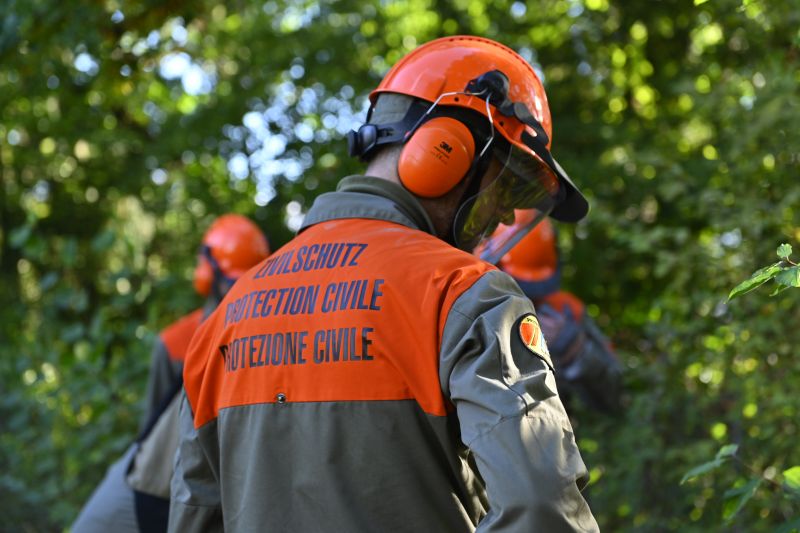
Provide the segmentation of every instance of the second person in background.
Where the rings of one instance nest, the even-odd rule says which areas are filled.
[[[556,231],[549,219],[544,219],[497,261],[499,267],[514,278],[522,290],[533,302],[554,363],[559,392],[568,408],[576,397],[588,408],[607,413],[619,413],[622,388],[622,366],[614,353],[610,342],[587,313],[585,303],[575,295],[561,288],[561,261],[557,244]],[[537,216],[533,211],[518,210],[513,226],[501,225],[483,249],[484,253],[497,247],[497,243],[505,241],[507,233],[514,233],[517,226],[527,224]]]
[[[169,506],[169,489],[178,434],[177,428],[179,399],[183,381],[182,374],[184,358],[193,335],[204,319],[210,314],[233,284],[243,273],[269,255],[269,245],[262,231],[248,218],[235,214],[226,214],[217,218],[206,231],[199,251],[194,276],[194,287],[198,294],[205,297],[204,305],[169,325],[159,334],[152,351],[143,418],[139,435],[123,456],[108,469],[105,477],[84,506],[72,527],[72,533],[155,533],[166,531]]]

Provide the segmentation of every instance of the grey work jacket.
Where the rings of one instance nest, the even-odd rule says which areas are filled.
[[[313,205],[297,238],[242,277],[194,337],[183,372],[186,391],[180,414],[180,441],[171,488],[170,532],[195,531],[366,532],[526,532],[597,531],[597,525],[579,489],[587,473],[557,391],[550,358],[535,321],[534,307],[509,276],[431,236],[433,226],[418,202],[400,186],[374,178],[344,178],[336,192],[321,195]],[[311,273],[334,280],[345,277],[346,268],[312,272],[321,262],[300,261],[302,251],[343,232],[365,247],[356,267],[385,282],[354,309],[326,315],[305,310],[300,303],[281,316],[268,305],[270,289],[314,288]],[[349,313],[367,326],[351,346],[355,360],[331,362],[317,351],[317,335]],[[398,375],[386,375],[387,380],[407,379],[409,385],[380,400],[370,399],[372,383],[346,383],[344,390],[356,391],[352,397],[343,396],[327,379],[347,380],[348,372],[380,366]],[[304,344],[289,356],[262,360],[264,339],[287,330],[288,325],[309,328],[308,350],[315,350],[302,360]],[[420,356],[417,350],[434,352],[430,371],[406,365]],[[299,381],[285,389],[282,376],[293,372],[316,376],[314,383]],[[415,378],[436,389],[434,396],[415,396]],[[369,317],[396,312],[396,319],[372,327]],[[298,260],[275,269],[275,262],[294,253]],[[403,335],[385,328],[395,322]]]

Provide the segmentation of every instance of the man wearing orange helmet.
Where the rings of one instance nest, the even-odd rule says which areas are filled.
[[[557,248],[555,229],[548,219],[544,219],[499,259],[498,266],[515,280],[523,291],[533,302],[554,363],[559,392],[567,405],[575,395],[588,407],[605,412],[616,412],[619,408],[621,388],[622,367],[613,352],[610,343],[586,312],[584,303],[572,293],[561,290],[561,271]],[[529,210],[517,210],[514,225],[501,225],[478,254],[494,262],[496,258],[494,250],[512,234],[516,233],[514,226],[528,224],[537,214]]]
[[[205,298],[204,305],[168,326],[160,333],[153,348],[145,402],[145,411],[138,438],[121,459],[110,467],[104,479],[84,507],[72,527],[72,533],[92,533],[97,532],[132,533],[165,531],[167,527],[169,488],[174,454],[177,443],[177,425],[183,363],[191,338],[204,319],[218,304],[237,278],[269,255],[269,245],[262,231],[246,217],[235,214],[226,214],[216,219],[204,234],[194,275],[194,289]]]
[[[368,122],[349,137],[351,153],[368,161],[367,175],[343,178],[336,191],[316,198],[297,236],[258,267],[241,278],[195,335],[186,358],[180,439],[171,492],[170,531],[508,531],[595,531],[598,527],[578,487],[587,476],[555,384],[550,357],[532,305],[509,276],[467,252],[517,207],[534,207],[557,218],[574,222],[585,215],[589,205],[550,154],[551,123],[545,93],[533,69],[514,51],[486,38],[462,36],[436,40],[421,46],[396,63],[372,95]]]
[[[269,245],[261,230],[246,217],[236,214],[226,214],[217,218],[205,233],[198,254],[198,258],[194,273],[193,284],[196,292],[206,298],[203,307],[194,311],[165,328],[158,337],[152,353],[142,430],[167,397],[172,397],[182,383],[183,360],[192,336],[202,321],[218,304],[236,280],[246,271],[269,255]]]

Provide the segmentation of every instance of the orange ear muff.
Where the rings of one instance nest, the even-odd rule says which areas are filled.
[[[415,195],[427,198],[434,198],[444,195],[456,186],[465,176],[472,165],[475,152],[475,143],[472,135],[467,126],[457,120],[447,117],[439,117],[430,120],[418,128],[404,145],[398,163],[398,172],[402,185]]]
[[[206,258],[200,257],[194,272],[193,284],[196,292],[202,296],[208,296],[211,291],[211,287],[214,276],[212,266]]]

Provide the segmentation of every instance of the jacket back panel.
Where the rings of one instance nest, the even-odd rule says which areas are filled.
[[[271,525],[283,531],[471,530],[484,512],[477,480],[460,440],[452,406],[443,395],[438,359],[444,327],[451,304],[491,267],[423,232],[378,220],[349,219],[324,222],[311,227],[244,276],[194,337],[184,375],[187,395],[200,439],[216,466],[226,527],[243,528]]]

